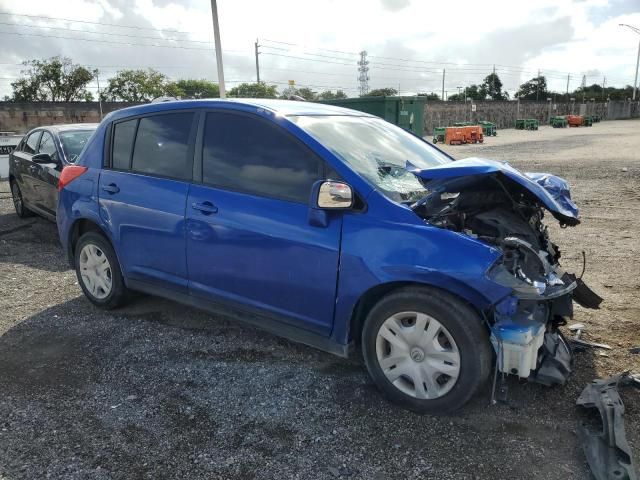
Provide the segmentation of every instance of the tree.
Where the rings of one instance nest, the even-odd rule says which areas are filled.
[[[507,100],[507,95],[506,97],[507,92],[502,92],[502,88],[503,84],[499,77],[496,73],[490,73],[484,80],[482,86],[484,90],[489,97],[494,100]]]
[[[435,100],[440,100],[440,96],[434,93],[417,93],[417,96],[424,97],[426,97],[426,100],[432,101]]]
[[[84,100],[88,95],[87,86],[94,77],[93,73],[86,68],[73,63],[70,58],[57,56],[46,60],[34,60],[22,62],[30,69],[21,71],[23,77],[11,84],[13,89],[13,100],[18,101],[71,101]]]
[[[169,88],[175,88],[176,97],[197,99],[204,98],[218,98],[220,95],[218,84],[212,82],[204,79],[199,80],[193,79],[182,79],[170,84]]]
[[[244,98],[277,98],[278,94],[277,87],[274,85],[269,86],[262,82],[257,83],[244,83],[235,87],[230,90],[228,95],[229,97]]]
[[[337,90],[334,94],[334,92],[330,90],[326,90],[317,95],[319,100],[324,100],[343,99],[348,98],[346,94],[343,90]]]
[[[306,87],[301,88],[297,89],[295,95],[297,95],[303,98],[308,101],[313,101],[317,99],[317,93],[311,89]]]
[[[387,87],[388,88],[384,88],[376,89],[369,91],[366,95],[362,95],[367,97],[376,96],[393,96],[398,94],[398,91],[396,89]]]
[[[518,98],[528,100],[542,100],[546,101],[548,94],[546,79],[543,75],[538,77],[535,77],[521,85],[515,96]]]
[[[165,96],[176,96],[177,91],[174,83],[169,83],[167,77],[163,74],[152,69],[145,70],[124,70],[120,71],[113,77],[108,80],[108,85],[101,94],[101,98],[105,101],[148,102],[158,97]]]
[[[486,91],[483,85],[477,85],[473,84],[465,88],[461,94],[453,94],[448,97],[448,101],[465,101],[465,99],[478,100],[484,100],[487,95]]]

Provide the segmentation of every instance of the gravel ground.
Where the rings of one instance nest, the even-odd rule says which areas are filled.
[[[0,182],[0,320],[0,480],[25,478],[116,479],[218,479],[346,478],[359,479],[586,479],[590,474],[574,430],[580,417],[574,402],[587,381],[629,369],[640,372],[640,355],[629,354],[629,347],[640,345],[640,286],[638,260],[640,225],[640,121],[615,121],[578,129],[542,129],[536,132],[502,131],[482,145],[443,147],[459,158],[471,156],[505,159],[528,171],[552,171],[570,180],[584,223],[573,229],[552,228],[553,237],[563,250],[564,266],[580,272],[582,249],[588,254],[586,281],[606,299],[599,312],[577,308],[574,321],[587,324],[586,338],[614,346],[611,352],[588,351],[576,354],[576,371],[567,386],[551,388],[509,380],[509,403],[489,407],[489,386],[459,414],[441,417],[421,416],[394,407],[379,397],[359,360],[345,361],[304,346],[297,345],[249,327],[153,297],[136,297],[128,307],[107,313],[94,309],[84,298],[63,257],[54,224],[38,218],[19,220],[13,212],[6,182]],[[636,451],[640,450],[640,402],[637,391],[624,391],[627,435]]]

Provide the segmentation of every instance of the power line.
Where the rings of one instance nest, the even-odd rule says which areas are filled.
[[[39,15],[27,14],[21,14],[9,12],[0,12],[0,15],[24,17],[31,18],[52,20],[95,25],[106,26],[110,26],[122,28],[142,30],[163,31],[174,33],[186,34],[190,34],[194,32],[174,30],[176,29],[159,29],[151,27],[132,26],[128,25],[115,24],[100,22],[95,22],[84,20],[73,19],[58,17],[51,17]]]
[[[149,39],[163,41],[172,41],[205,44],[211,45],[212,41],[204,41],[173,38],[166,38],[155,36],[151,36],[137,35],[113,32],[89,31],[88,30],[76,29],[65,27],[59,27],[44,25],[35,25],[23,24],[8,22],[0,22],[0,25],[39,29],[45,29],[60,30],[84,33],[88,34],[113,36],[133,38]]]
[[[211,52],[212,48],[195,47],[191,47],[175,45],[140,44],[140,43],[121,42],[95,39],[90,39],[78,37],[70,37],[29,33],[25,33],[0,31],[0,34],[9,35],[27,36],[62,39],[80,41],[95,42],[100,43],[131,46],[142,47],[167,48],[207,51]],[[231,50],[225,50],[225,52],[236,53],[246,53],[242,52]]]

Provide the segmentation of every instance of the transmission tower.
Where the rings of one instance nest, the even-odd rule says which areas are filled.
[[[358,64],[358,69],[359,77],[358,75],[359,87],[359,92],[362,97],[367,94],[369,90],[368,82],[369,78],[368,73],[369,69],[368,65],[369,63],[366,58],[368,53],[365,51],[360,51],[360,59],[357,64]]]

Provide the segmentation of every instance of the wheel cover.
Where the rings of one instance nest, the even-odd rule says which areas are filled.
[[[21,193],[18,186],[14,183],[11,184],[12,198],[15,210],[19,214],[21,214],[23,205],[21,194]]]
[[[105,254],[99,247],[94,244],[87,244],[82,249],[79,256],[79,260],[80,276],[85,287],[90,294],[97,299],[104,299],[109,295],[112,289],[112,272],[110,264]]]
[[[451,334],[440,322],[426,314],[420,312],[409,311],[396,313],[383,322],[378,332],[376,340],[376,352],[378,363],[387,379],[398,389],[409,396],[420,399],[435,399],[446,395],[456,383],[460,373],[460,355],[456,344]]]

